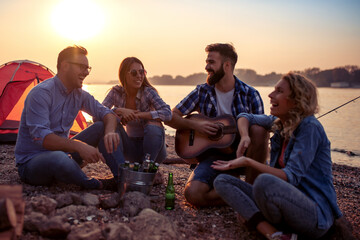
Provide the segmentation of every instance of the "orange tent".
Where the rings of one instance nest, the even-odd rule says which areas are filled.
[[[30,90],[39,83],[55,75],[50,69],[38,63],[27,60],[19,60],[6,63],[0,66],[0,138],[0,142],[15,142],[17,137],[18,129],[25,99]],[[85,119],[81,112],[79,112],[76,119],[71,129],[71,135],[74,135],[87,127],[87,124]]]

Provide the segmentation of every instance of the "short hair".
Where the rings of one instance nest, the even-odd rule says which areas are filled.
[[[84,47],[76,45],[72,45],[74,46],[69,46],[64,49],[59,53],[57,61],[57,70],[61,69],[60,68],[61,63],[66,60],[72,59],[74,55],[81,54],[85,55],[85,57],[88,53],[86,49]]]
[[[229,60],[231,63],[233,68],[235,68],[235,64],[237,63],[238,56],[233,45],[226,43],[214,43],[216,44],[211,44],[206,46],[205,50],[207,53],[212,52],[219,52],[222,57],[226,59],[223,60]]]

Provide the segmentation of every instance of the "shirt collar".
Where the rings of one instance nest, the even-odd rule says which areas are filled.
[[[235,82],[235,89],[234,93],[238,94],[238,93],[242,92],[244,93],[246,92],[243,84],[240,83],[242,83],[234,74]]]
[[[69,93],[67,89],[62,82],[58,76],[56,75],[54,78],[55,83],[57,88],[59,89],[62,94],[66,95],[70,94]]]
[[[246,91],[244,87],[244,84],[242,84],[241,80],[240,80],[234,75],[233,75],[235,79],[235,85],[234,94],[236,94],[241,93],[239,92],[245,93]],[[207,89],[208,90],[213,91],[211,92],[215,94],[215,85],[210,85],[206,83]]]
[[[125,89],[125,88],[119,85],[115,85],[117,86],[112,87],[121,94],[124,95],[122,94],[126,94]],[[142,93],[143,95],[144,89],[146,87],[141,87],[138,91],[136,95],[137,100],[138,99],[141,99]]]

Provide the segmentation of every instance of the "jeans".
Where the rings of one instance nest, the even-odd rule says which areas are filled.
[[[148,124],[144,126],[144,137],[129,137],[121,124],[118,128],[120,136],[120,147],[123,154],[119,155],[122,163],[126,160],[132,162],[137,162],[142,163],[144,159],[145,154],[150,154],[151,159],[159,163],[163,162],[165,160],[167,153],[166,154],[165,133],[164,128],[152,124]],[[98,147],[101,148],[102,144]]]
[[[256,214],[261,212],[268,222],[283,230],[286,229],[311,238],[318,238],[326,233],[329,229],[317,229],[318,218],[317,213],[317,204],[302,192],[294,186],[283,180],[275,176],[268,174],[262,174],[257,177],[253,186],[235,177],[225,174],[221,174],[215,179],[214,184],[215,190],[224,200],[230,206],[241,215],[244,219],[248,221]]]
[[[189,177],[187,181],[188,183],[194,180],[199,181],[207,184],[211,188],[213,188],[213,183],[215,179],[218,175],[222,173],[226,173],[232,175],[240,175],[246,173],[244,168],[233,169],[228,171],[223,172],[216,170],[211,167],[214,161],[219,160],[230,160],[236,158],[235,152],[229,154],[225,154],[221,152],[216,149],[210,149],[202,153],[197,158],[199,162],[198,164]]]
[[[29,161],[18,166],[19,175],[22,181],[34,185],[51,185],[54,181],[75,184],[86,189],[98,189],[100,185],[99,181],[96,179],[87,177],[80,167],[83,161],[78,153],[73,153],[70,155],[62,151],[43,151]],[[115,178],[117,179],[118,171],[118,165],[123,162],[121,157],[122,155],[121,149],[119,148],[111,154],[108,154],[105,149],[103,140],[104,130],[104,123],[99,121],[93,124],[72,138],[81,141],[95,147],[99,145],[99,150],[103,155]]]

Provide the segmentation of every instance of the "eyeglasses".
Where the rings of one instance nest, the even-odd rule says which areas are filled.
[[[90,74],[90,72],[92,68],[89,66],[84,64],[73,62],[69,62],[68,60],[68,63],[73,64],[79,66],[79,67],[81,71],[85,71],[86,69]]]
[[[137,72],[138,74],[139,72],[140,76],[143,76],[147,74],[146,70],[142,69],[137,70],[133,69],[132,70],[128,72],[129,74],[130,72],[131,76],[135,77],[137,76]]]

